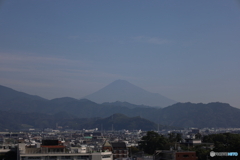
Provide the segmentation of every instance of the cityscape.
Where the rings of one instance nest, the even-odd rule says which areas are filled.
[[[75,160],[79,159],[86,160],[160,160],[164,159],[173,160],[187,159],[192,160],[215,159],[233,159],[238,157],[240,137],[240,128],[239,124],[240,110],[224,103],[195,104],[191,103],[178,103],[165,107],[152,107],[145,105],[139,105],[118,101],[99,104],[87,99],[82,99],[78,100],[69,97],[61,98],[57,98],[50,101],[35,95],[30,95],[4,86],[0,86],[1,111],[0,128],[0,151],[2,159],[9,159],[30,160],[35,159],[42,160],[49,159],[64,160],[68,159]],[[130,88],[132,84],[126,81],[121,80],[117,80],[106,87],[107,91],[103,88],[96,93],[102,95],[102,90],[108,95],[113,92],[121,98],[121,89]],[[136,85],[132,91],[128,90],[128,98],[139,93],[139,87],[136,94],[134,90]],[[116,86],[120,85],[120,93]],[[148,97],[145,92],[144,98]],[[195,115],[196,111],[199,116]],[[228,118],[230,115],[232,120]],[[168,116],[172,118],[167,119]]]

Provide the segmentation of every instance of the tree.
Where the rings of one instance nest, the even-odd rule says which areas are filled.
[[[214,143],[214,146],[213,151],[218,152],[236,152],[240,153],[240,134],[224,133],[220,134],[216,134],[208,135],[203,137],[203,142],[212,143]],[[202,145],[195,147],[194,149],[196,152],[199,159],[200,160],[205,160],[207,156],[209,156],[211,149],[206,147],[204,149]],[[213,157],[210,159],[223,160],[231,160],[236,158],[238,157],[234,157],[228,156],[230,157],[224,156],[215,156],[217,157]]]
[[[168,139],[161,135],[160,135],[157,133],[153,131],[148,131],[146,136],[144,136],[142,137],[142,141],[140,143],[140,149],[142,149],[145,153],[152,154],[157,150],[167,149]]]
[[[168,138],[169,142],[173,143],[180,142],[182,139],[182,135],[179,133],[175,134],[177,133],[173,132],[168,134]]]
[[[199,133],[198,132],[195,136],[196,139],[202,139],[202,135]]]

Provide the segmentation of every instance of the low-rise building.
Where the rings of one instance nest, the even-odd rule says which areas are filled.
[[[103,145],[102,150],[105,151],[111,151],[113,154],[113,159],[121,159],[128,158],[128,150],[127,146],[125,142],[111,142],[105,141],[105,143]]]
[[[89,150],[85,149],[83,153],[82,149],[84,148],[76,149],[76,147],[72,149],[67,147],[63,145],[59,142],[57,144],[57,140],[46,140],[48,141],[43,140],[42,145],[28,146],[26,144],[22,143],[19,144],[19,152],[18,150],[20,160],[113,160],[112,152],[91,152],[91,150]]]

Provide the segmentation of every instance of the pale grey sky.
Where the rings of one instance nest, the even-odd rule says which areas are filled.
[[[117,79],[124,79],[148,91],[161,94],[179,102],[207,103],[216,101],[228,103],[235,107],[240,107],[240,71],[240,53],[240,2],[235,0],[212,0],[194,1],[190,0],[144,1],[112,1],[108,0],[96,1],[85,1],[43,0],[39,1],[25,0],[7,0],[0,2],[0,84],[18,90],[31,94],[35,94],[48,99],[67,96],[76,98],[80,98],[96,91]]]

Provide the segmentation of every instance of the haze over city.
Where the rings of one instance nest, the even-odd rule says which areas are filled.
[[[240,54],[240,3],[236,0],[190,1],[192,0],[180,1],[175,0],[167,1],[83,1],[43,0],[39,1],[25,0],[0,0],[0,84],[26,93],[40,96],[49,99],[60,97],[66,97],[82,98],[106,86],[117,79],[123,79],[150,92],[158,93],[179,102],[207,103],[216,101],[228,103],[235,107],[240,108],[240,84],[239,64]]]

